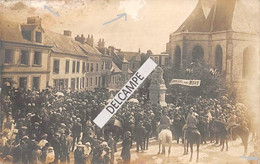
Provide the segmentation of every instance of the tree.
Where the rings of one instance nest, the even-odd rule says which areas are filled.
[[[215,69],[211,68],[204,60],[195,60],[197,61],[191,63],[186,67],[188,68],[169,68],[164,70],[164,77],[168,90],[168,95],[174,96],[180,93],[184,95],[188,94],[195,97],[199,96],[203,96],[212,98],[216,98],[223,95],[227,94],[230,89],[227,85],[225,78],[222,74]],[[169,84],[172,79],[184,79],[197,80],[201,80],[201,85],[197,87],[193,87],[181,85],[169,85]]]

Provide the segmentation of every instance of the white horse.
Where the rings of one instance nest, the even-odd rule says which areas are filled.
[[[161,144],[162,146],[162,154],[165,154],[165,146],[167,143],[169,147],[168,152],[168,158],[169,156],[171,151],[172,137],[172,133],[171,131],[167,129],[163,129],[163,131],[162,129],[158,136],[159,144],[159,150],[158,154],[160,154],[161,150]]]

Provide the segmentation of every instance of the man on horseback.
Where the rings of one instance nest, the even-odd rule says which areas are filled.
[[[197,129],[197,125],[196,127],[198,121],[197,120],[193,112],[191,110],[189,114],[187,117],[187,130],[188,128]]]
[[[231,115],[228,120],[227,123],[227,127],[226,128],[227,132],[230,132],[230,129],[235,126],[237,125],[237,118],[235,114],[235,110],[234,109],[231,113]]]
[[[191,154],[190,161],[192,160],[193,152],[193,144],[197,144],[197,162],[199,158],[199,147],[201,140],[201,135],[196,125],[197,125],[198,121],[196,117],[195,118],[195,114],[191,109],[187,117],[187,122],[185,126],[183,127],[184,137],[184,154],[187,154],[188,152],[188,146],[190,143],[191,150]],[[187,144],[186,142],[187,140]]]
[[[160,123],[157,130],[158,131],[158,135],[161,131],[161,130],[166,129],[170,129],[170,125],[171,125],[170,119],[167,115],[167,111],[165,110],[161,113],[164,115],[161,116]]]

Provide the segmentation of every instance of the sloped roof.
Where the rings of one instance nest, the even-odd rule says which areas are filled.
[[[122,60],[118,55],[115,49],[114,52],[111,53],[112,58],[113,62],[117,65],[118,68],[122,68]]]
[[[129,61],[132,60],[137,61],[141,61],[141,55],[137,52],[128,52],[122,51],[117,54],[124,57]]]
[[[238,32],[256,33],[259,32],[259,0],[210,0],[211,3],[205,5],[205,1],[209,0],[199,0],[199,1],[195,8],[188,18],[184,22],[174,33],[185,32],[212,32],[232,30]]]
[[[128,73],[131,74],[133,73],[131,69],[128,68]]]
[[[26,30],[32,30],[38,27],[38,25],[34,25],[30,24],[27,25],[23,24],[22,26],[18,23],[5,20],[1,20],[0,23],[0,40],[7,41],[23,43],[38,45],[49,46],[55,52],[61,53],[65,53],[83,56],[92,55],[99,56],[103,55],[94,47],[92,47],[87,44],[81,44],[81,43],[74,40],[73,38],[47,30],[43,31],[43,43],[32,42],[28,40],[24,39],[23,34],[22,36],[21,28],[26,28]],[[39,28],[43,30],[41,26]]]
[[[44,44],[51,45],[54,52],[61,53],[66,53],[73,54],[77,55],[86,56],[86,55],[80,47],[78,43],[71,38],[67,36],[61,35],[63,34],[58,34],[50,31],[46,31],[45,35]]]
[[[112,66],[110,70],[111,72],[116,73],[121,73],[122,72],[121,69],[120,70],[114,62],[112,62]]]
[[[122,63],[129,63],[127,59],[124,57],[123,58]]]
[[[24,39],[24,38],[21,32],[21,27],[19,23],[8,21],[1,18],[0,21],[0,40],[15,42],[25,43],[28,44],[43,45],[42,43],[32,42],[28,40]],[[34,28],[36,27],[31,27]]]

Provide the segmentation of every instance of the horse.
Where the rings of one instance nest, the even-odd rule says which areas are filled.
[[[209,129],[208,127],[209,131],[209,137],[210,143],[213,143],[214,139],[216,139],[215,132],[215,124],[213,120],[212,119],[209,123]]]
[[[205,118],[201,117],[200,116],[199,121],[197,125],[199,131],[201,135],[201,144],[205,143],[206,145],[207,135],[208,124],[207,121],[206,122]]]
[[[188,147],[190,143],[191,152],[190,161],[189,159],[190,163],[192,161],[193,153],[193,144],[195,144],[196,142],[197,148],[197,158],[196,162],[200,161],[199,160],[199,149],[201,141],[201,136],[200,132],[196,129],[192,128],[193,129],[186,128],[188,129],[184,130],[184,155],[187,154],[188,154]],[[187,149],[186,147],[187,145]]]
[[[144,125],[146,132],[145,131],[146,135],[144,137],[143,144],[143,148],[144,150],[148,150],[149,140],[151,133],[152,129],[151,122],[147,121],[144,121]]]
[[[165,147],[167,143],[169,147],[168,152],[168,159],[171,151],[172,137],[172,132],[168,129],[164,129],[162,130],[161,131],[158,136],[159,144],[159,150],[158,154],[160,154],[161,150],[161,144],[162,146],[162,154],[165,154]]]
[[[237,126],[231,128],[231,132],[232,138],[236,138],[234,137],[239,136],[241,138],[243,146],[244,146],[244,155],[248,154],[247,153],[248,144],[249,134],[250,132],[248,128],[241,125],[237,125]]]
[[[182,137],[182,135],[183,137],[182,132],[183,134],[182,129],[186,122],[185,121],[184,117],[180,117],[176,118],[173,124],[173,133],[175,134],[175,138],[176,138],[178,145],[179,143],[179,139],[182,138],[182,143],[184,142]]]
[[[232,139],[235,139],[237,135],[238,136],[241,138],[244,148],[244,155],[248,154],[247,153],[248,143],[249,134],[250,132],[248,128],[241,125],[236,125],[230,128],[230,135]],[[228,151],[228,133],[226,129],[226,123],[219,121],[215,120],[216,126],[219,128],[222,147],[221,151],[223,151],[224,147],[224,144],[226,140],[226,151]]]
[[[220,141],[220,145],[222,145],[221,151],[225,150],[224,149],[225,142],[226,144],[226,151],[228,151],[228,140],[226,127],[226,123],[216,120],[214,122],[216,129],[215,133],[219,135]]]

